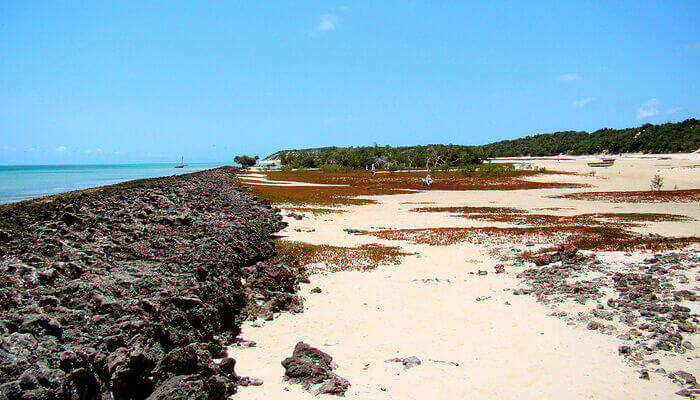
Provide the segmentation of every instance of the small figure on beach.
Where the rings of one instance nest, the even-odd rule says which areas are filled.
[[[375,176],[376,176],[375,164],[373,163],[371,166],[371,170],[373,178]]]
[[[423,178],[422,181],[424,185],[430,187],[433,182],[433,181],[429,172],[426,177],[427,178]]]

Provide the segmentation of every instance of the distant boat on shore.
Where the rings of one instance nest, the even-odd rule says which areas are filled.
[[[613,165],[616,159],[612,158],[602,158],[601,161],[596,161],[587,163],[589,167],[609,167]]]
[[[181,157],[181,163],[178,165],[174,166],[174,168],[184,168],[185,164],[184,163],[184,157]]]

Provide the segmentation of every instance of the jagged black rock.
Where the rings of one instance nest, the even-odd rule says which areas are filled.
[[[287,300],[296,290],[296,278],[288,268],[262,263],[274,255],[273,234],[285,226],[277,209],[236,187],[234,172],[227,167],[184,175],[140,180],[8,204],[0,206],[0,399],[100,399],[107,398],[124,399],[165,398],[223,398],[235,392],[237,379],[231,359],[217,367],[211,358],[225,356],[225,348],[239,333],[240,324],[254,308],[253,295],[275,302],[278,295]]]

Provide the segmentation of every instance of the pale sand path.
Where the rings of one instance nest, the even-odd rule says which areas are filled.
[[[510,289],[519,287],[518,268],[507,268],[505,274],[492,275],[494,260],[488,253],[491,248],[463,243],[445,247],[410,244],[402,241],[383,241],[370,236],[348,235],[343,229],[409,228],[471,226],[509,226],[454,217],[443,213],[409,213],[409,209],[433,204],[401,204],[426,202],[442,205],[496,206],[526,208],[532,212],[567,215],[589,212],[673,212],[700,219],[697,203],[659,204],[628,204],[546,198],[551,194],[600,190],[623,184],[618,190],[647,190],[649,177],[655,172],[655,160],[641,160],[630,166],[619,165],[619,171],[611,170],[609,177],[555,176],[554,180],[587,182],[598,188],[514,191],[429,192],[372,197],[382,203],[347,207],[348,213],[305,217],[302,221],[285,218],[290,224],[282,233],[292,240],[348,246],[370,243],[400,245],[404,251],[420,254],[403,258],[402,265],[381,267],[369,272],[344,272],[312,275],[310,285],[302,285],[301,295],[305,298],[305,313],[296,315],[284,314],[258,328],[245,323],[241,337],[258,342],[256,348],[232,348],[229,354],[237,360],[237,373],[264,379],[261,387],[241,388],[235,399],[315,398],[297,386],[283,381],[282,359],[290,355],[295,343],[302,340],[331,354],[340,367],[336,372],[352,383],[346,398],[440,399],[491,399],[510,398],[533,399],[669,399],[681,388],[655,373],[647,382],[615,352],[621,342],[613,337],[591,332],[580,325],[570,326],[560,319],[547,316],[552,310],[536,302],[532,296],[513,296]],[[698,221],[683,223],[655,223],[638,230],[673,235],[700,235]],[[698,169],[675,168],[662,173],[688,187],[697,187]],[[388,358],[417,355],[424,364],[406,371],[398,364],[383,362]],[[697,360],[679,360],[673,362],[674,367],[699,375]],[[579,159],[566,166],[572,171],[586,172]],[[459,362],[459,366],[432,363],[430,359]],[[483,277],[469,273],[487,269],[490,275]],[[309,294],[310,288],[321,286],[323,293]],[[296,232],[295,228],[314,228],[314,232]],[[492,296],[483,302],[475,301],[477,296]],[[563,210],[535,210],[544,207],[559,207]],[[696,358],[697,350],[684,356]],[[423,283],[426,278],[440,279]]]

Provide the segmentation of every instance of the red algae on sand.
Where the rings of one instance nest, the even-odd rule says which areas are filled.
[[[523,171],[519,170],[501,175],[489,176],[468,176],[456,171],[430,171],[433,182],[429,189],[423,185],[422,180],[426,175],[426,171],[393,172],[379,173],[373,176],[370,172],[364,171],[336,172],[325,172],[318,170],[296,170],[294,171],[272,171],[266,172],[267,179],[278,181],[291,181],[318,184],[344,185],[357,189],[359,195],[367,194],[364,191],[381,190],[507,190],[553,188],[565,188],[586,187],[586,185],[572,183],[550,182],[539,182],[523,180],[523,178],[545,174],[550,172]]]
[[[683,247],[689,244],[700,242],[700,238],[695,237],[669,238],[654,236],[645,236],[632,233],[619,228],[596,226],[549,226],[545,227],[519,227],[509,228],[487,227],[463,228],[428,228],[375,231],[360,231],[356,234],[370,235],[387,240],[404,240],[419,244],[423,244],[444,246],[464,242],[475,244],[505,245],[514,244],[539,244],[572,245],[580,249],[595,250],[615,250],[620,251],[632,249],[663,250]]]
[[[294,171],[271,171],[265,172],[267,179],[273,181],[284,181],[337,186],[300,186],[264,184],[249,185],[249,191],[276,204],[290,204],[301,205],[305,204],[326,205],[356,205],[373,203],[373,200],[356,198],[358,196],[386,195],[411,193],[420,190],[511,190],[585,187],[586,185],[571,183],[527,181],[522,178],[543,174],[543,172],[527,171],[517,171],[513,173],[494,176],[465,176],[459,172],[449,171],[431,171],[433,182],[429,188],[423,185],[422,180],[427,173],[419,171],[379,173],[374,176],[368,171],[333,172],[325,172],[317,170],[296,170]],[[246,181],[243,177],[240,182],[245,185]]]
[[[681,222],[692,221],[694,219],[681,215],[662,213],[591,213],[574,215],[530,214],[525,210],[514,208],[498,207],[453,206],[451,207],[429,207],[415,208],[409,211],[418,212],[444,212],[456,214],[460,217],[491,222],[502,222],[514,224],[524,224],[538,226],[550,225],[561,226],[576,226],[580,225],[591,226],[638,226],[640,222]]]
[[[298,267],[314,263],[321,263],[326,264],[324,270],[335,272],[345,270],[370,270],[382,265],[400,264],[400,257],[413,254],[400,251],[399,247],[391,246],[384,246],[377,244],[368,244],[357,247],[349,247],[311,244],[297,241],[277,240],[275,244],[277,255],[271,262],[279,262]]]
[[[477,214],[499,214],[526,213],[526,211],[521,209],[505,207],[486,207],[464,206],[450,206],[448,207],[423,207],[411,209],[412,212],[442,212],[466,214],[474,213]]]
[[[685,190],[633,191],[597,192],[583,192],[552,196],[552,198],[563,198],[580,200],[599,201],[607,201],[617,203],[646,203],[669,202],[696,202],[700,201],[700,189],[689,189]]]

